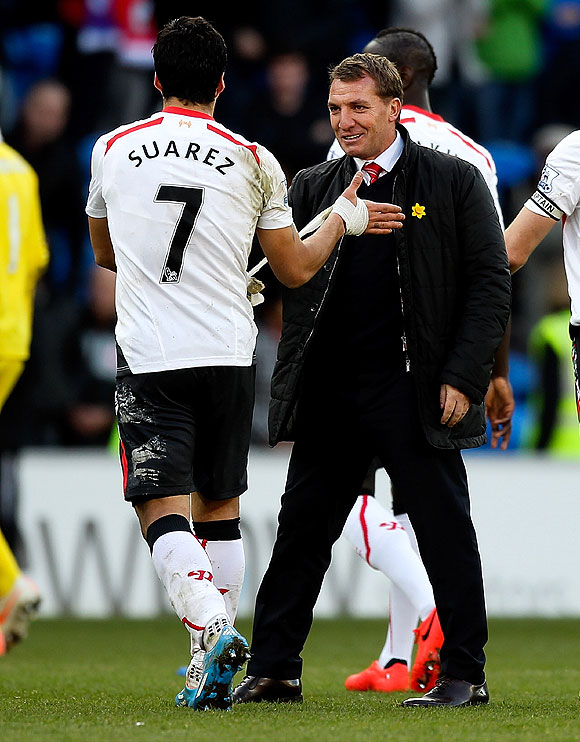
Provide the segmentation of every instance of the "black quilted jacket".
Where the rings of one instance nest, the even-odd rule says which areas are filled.
[[[503,335],[510,311],[511,282],[503,235],[489,190],[478,169],[461,159],[419,146],[410,140],[403,126],[398,128],[405,141],[400,170],[396,177],[392,202],[402,206],[406,217],[403,229],[395,231],[407,349],[407,369],[413,375],[425,436],[437,448],[474,448],[486,442],[484,400],[497,347]],[[272,381],[272,395],[269,414],[270,444],[292,439],[296,410],[300,402],[301,375],[305,357],[316,333],[317,319],[333,278],[336,261],[340,259],[341,239],[325,264],[312,279],[300,288],[283,290],[283,329]],[[290,190],[290,199],[296,225],[300,229],[322,210],[333,203],[348,185],[356,169],[353,159],[347,156],[300,171],[295,177]],[[467,395],[473,404],[464,419],[452,429],[440,424],[439,392],[441,383],[449,383]]]

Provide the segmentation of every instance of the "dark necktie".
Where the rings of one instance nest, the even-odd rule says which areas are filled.
[[[370,183],[368,184],[373,184],[378,178],[383,169],[381,166],[374,162],[368,162],[363,165],[362,169],[369,174],[370,178]]]

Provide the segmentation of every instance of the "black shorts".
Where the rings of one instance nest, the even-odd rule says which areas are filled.
[[[150,373],[121,375],[117,377],[115,398],[120,441],[120,451],[125,499],[134,503],[142,500],[199,492],[205,497],[214,500],[224,500],[238,496],[247,489],[247,465],[254,403],[255,367],[214,366]]]

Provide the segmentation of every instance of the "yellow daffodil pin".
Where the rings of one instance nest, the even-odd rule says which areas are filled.
[[[420,219],[424,216],[426,215],[426,211],[425,206],[421,205],[417,202],[412,208],[412,216],[414,216]]]

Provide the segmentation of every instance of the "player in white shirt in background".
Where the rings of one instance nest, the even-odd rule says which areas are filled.
[[[580,423],[580,371],[579,364],[580,340],[580,131],[576,130],[562,139],[547,157],[536,189],[506,230],[505,236],[511,273],[523,267],[532,253],[557,223],[562,221],[562,234],[565,268],[571,305],[571,313],[569,329],[577,408]]]
[[[362,176],[358,173],[317,232],[302,242],[293,224],[283,170],[270,152],[221,126],[213,117],[216,98],[223,92],[227,52],[222,36],[203,18],[181,17],[167,24],[159,33],[153,51],[156,87],[163,97],[163,110],[147,119],[122,126],[100,138],[94,146],[87,206],[91,241],[97,264],[117,272],[116,292],[118,363],[116,397],[124,496],[134,506],[156,570],[177,615],[190,633],[191,657],[184,689],[176,696],[176,705],[198,709],[231,707],[231,681],[248,657],[247,641],[233,627],[244,574],[244,555],[239,525],[239,496],[247,489],[247,463],[254,396],[254,351],[256,332],[248,290],[247,262],[255,232],[277,278],[288,287],[300,286],[316,273],[344,234],[386,234],[401,226],[401,208],[356,199]]]
[[[580,392],[578,355],[580,346],[580,149],[580,129],[563,138],[547,157],[537,188],[508,227],[505,234],[511,272],[519,270],[527,261],[531,254],[557,222],[562,221],[564,261],[571,306],[570,331],[577,403],[580,414]]]
[[[374,496],[375,471],[381,466],[377,461],[372,465],[359,497],[345,525],[343,533],[358,553],[370,566],[383,572],[391,582],[389,602],[389,622],[386,640],[380,655],[368,668],[347,678],[344,685],[350,690],[370,690],[386,692],[409,690],[424,691],[432,688],[439,674],[439,651],[443,638],[428,577],[419,555],[415,536],[407,513],[401,512],[393,491],[393,513],[383,507]],[[424,35],[411,29],[390,28],[380,31],[362,51],[386,56],[396,65],[403,81],[404,99],[399,121],[408,129],[411,138],[417,143],[461,158],[475,165],[482,173],[493,197],[502,227],[504,222],[498,196],[496,168],[491,153],[431,110],[429,88],[437,68],[436,56],[431,45]],[[497,357],[486,402],[486,411],[492,427],[492,446],[506,448],[509,441],[514,404],[513,393],[508,378],[508,352],[509,336],[507,332]],[[336,139],[328,152],[328,159],[342,157],[344,153]],[[413,643],[418,645],[415,661],[411,669]]]

